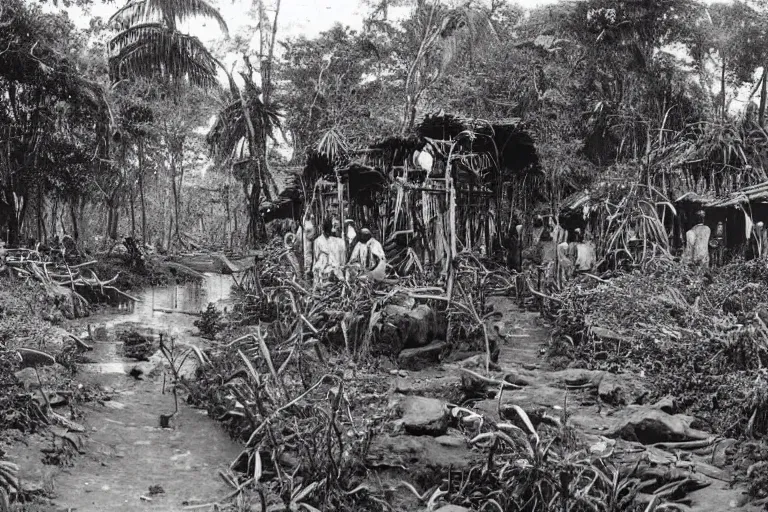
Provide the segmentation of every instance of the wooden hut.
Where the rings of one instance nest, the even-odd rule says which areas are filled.
[[[273,195],[264,201],[260,207],[265,224],[278,219],[289,219],[298,221],[301,217],[304,201],[300,183],[301,176],[304,169],[304,166],[277,166],[270,170],[273,181],[270,188]]]
[[[508,224],[511,208],[517,196],[529,201],[534,199],[535,186],[540,177],[538,159],[533,140],[517,119],[487,122],[441,114],[426,117],[411,136],[386,138],[354,153],[346,163],[335,165],[318,155],[311,156],[304,174],[306,184],[311,183],[312,197],[307,204],[317,220],[329,214],[370,227],[383,243],[393,265],[406,272],[416,266],[430,265],[445,270],[447,262],[458,252],[465,249],[490,251],[500,244],[501,235]]]

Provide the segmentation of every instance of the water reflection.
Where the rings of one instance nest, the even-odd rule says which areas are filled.
[[[172,333],[193,330],[196,317],[185,313],[197,313],[205,309],[208,303],[214,303],[220,311],[231,305],[232,287],[234,283],[232,276],[212,273],[207,273],[201,283],[188,283],[165,287],[155,287],[144,290],[135,296],[141,301],[136,303],[128,302],[121,304],[117,309],[113,308],[109,311],[96,314],[84,319],[87,323],[99,325],[109,328],[122,323],[135,322],[145,326],[167,330]]]

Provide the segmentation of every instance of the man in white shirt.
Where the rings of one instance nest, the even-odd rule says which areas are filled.
[[[333,235],[333,222],[331,218],[326,218],[323,224],[323,234],[314,241],[314,258],[313,273],[316,284],[328,279],[331,275],[335,275],[340,281],[344,278],[340,270],[344,264],[345,256],[345,251],[343,239]]]
[[[350,265],[359,265],[363,273],[363,277],[369,277],[377,281],[383,280],[386,272],[386,256],[380,242],[373,238],[370,230],[364,227],[360,232],[358,242],[355,246],[349,260]]]
[[[580,273],[589,272],[593,270],[596,263],[596,256],[594,244],[591,240],[589,233],[582,235],[579,231],[578,240],[574,247],[575,270]]]

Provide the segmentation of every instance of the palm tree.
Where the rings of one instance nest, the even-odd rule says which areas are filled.
[[[237,177],[243,184],[248,201],[249,220],[248,239],[252,244],[266,234],[260,213],[261,197],[271,200],[271,192],[276,191],[267,156],[267,139],[275,140],[275,132],[282,129],[277,108],[273,105],[267,105],[261,100],[262,90],[253,82],[253,69],[247,56],[243,56],[246,72],[241,73],[244,83],[242,91],[235,83],[231,74],[225,69],[229,79],[230,91],[222,94],[221,102],[222,106],[207,137],[207,141],[217,163],[224,166],[230,166],[237,171]]]
[[[140,76],[171,81],[185,81],[204,88],[216,87],[216,60],[198,38],[179,32],[178,24],[195,17],[206,17],[215,20],[224,33],[229,34],[226,23],[218,11],[204,0],[128,0],[127,4],[111,17],[110,21],[122,29],[109,43],[110,55],[109,59],[110,75],[113,82],[132,76]]]

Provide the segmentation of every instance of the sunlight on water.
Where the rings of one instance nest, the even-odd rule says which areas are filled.
[[[231,295],[234,282],[231,276],[206,272],[205,279],[200,283],[188,283],[166,287],[155,287],[144,290],[136,296],[142,302],[121,304],[118,308],[106,313],[98,313],[84,320],[88,323],[102,326],[108,329],[120,324],[132,322],[163,330],[176,334],[195,329],[193,324],[198,317],[183,313],[198,313],[206,308],[209,303],[213,302],[220,311],[231,306]],[[174,310],[174,312],[158,311],[159,310]]]

